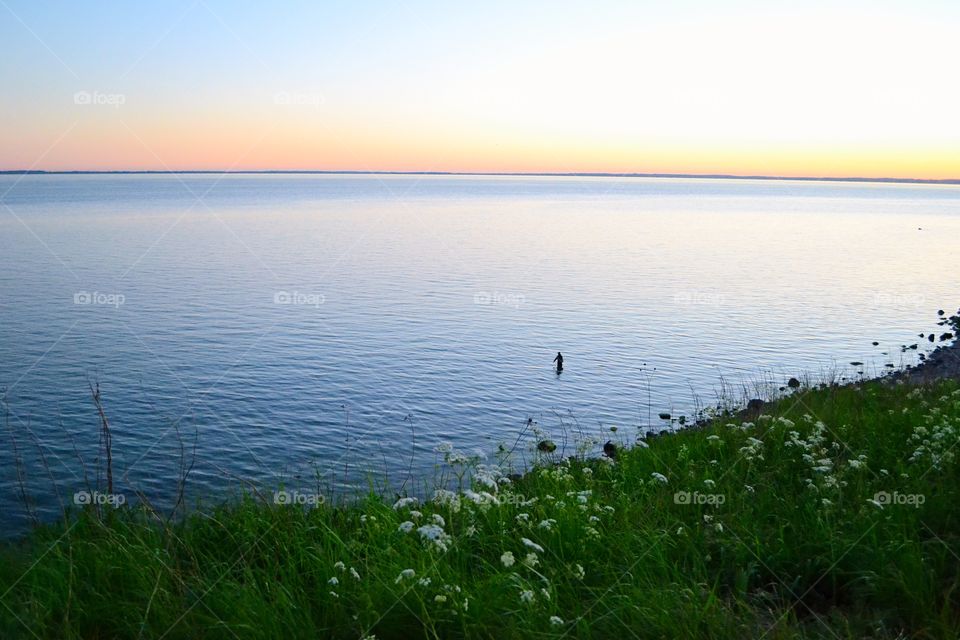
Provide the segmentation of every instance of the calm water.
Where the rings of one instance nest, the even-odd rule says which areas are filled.
[[[856,373],[849,361],[864,361],[868,372],[912,362],[898,347],[916,341],[919,330],[935,330],[936,309],[956,310],[960,293],[954,270],[960,256],[960,187],[668,179],[362,176],[187,176],[0,176],[0,379],[10,410],[0,454],[0,525],[15,531],[26,523],[18,497],[11,431],[25,460],[28,485],[46,510],[57,505],[37,454],[37,442],[68,498],[84,484],[76,450],[92,468],[97,448],[97,419],[87,380],[99,381],[114,433],[115,467],[122,491],[137,487],[160,504],[172,496],[179,452],[173,424],[198,437],[192,492],[216,496],[237,484],[232,475],[273,483],[279,474],[311,474],[313,466],[338,473],[336,483],[362,482],[365,468],[403,478],[408,465],[429,476],[439,441],[486,453],[514,440],[528,417],[557,433],[561,419],[576,419],[587,434],[630,440],[662,411],[688,415],[697,402],[712,402],[723,380],[734,386],[765,380],[775,388],[793,374]],[[558,378],[550,363],[560,349],[567,367]]]

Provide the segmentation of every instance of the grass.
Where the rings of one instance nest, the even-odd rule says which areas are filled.
[[[0,563],[0,638],[450,638],[586,637],[591,638],[960,638],[960,485],[955,455],[960,433],[960,386],[952,380],[921,388],[875,381],[855,386],[803,389],[763,408],[760,416],[719,416],[710,426],[659,438],[617,453],[616,460],[558,460],[542,454],[540,467],[511,482],[491,466],[470,469],[474,487],[418,501],[368,496],[348,505],[315,507],[281,505],[249,495],[164,526],[139,508],[81,509],[64,522],[34,530],[23,542],[5,548]],[[447,449],[448,471],[458,474],[475,463]]]

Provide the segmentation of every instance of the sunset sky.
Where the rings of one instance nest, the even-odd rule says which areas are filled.
[[[275,169],[448,171],[724,173],[771,175],[960,178],[960,2],[923,0],[904,2],[497,2],[465,3],[400,1],[363,3],[186,1],[157,3],[0,0],[0,169]]]

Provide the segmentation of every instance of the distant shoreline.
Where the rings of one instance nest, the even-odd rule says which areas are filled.
[[[398,175],[423,176],[542,177],[602,177],[625,178],[668,178],[691,179],[792,181],[905,184],[960,185],[960,179],[878,178],[856,177],[819,177],[807,176],[801,177],[754,175],[712,174],[579,172],[566,173],[544,172],[454,172],[432,171],[372,171],[350,170],[149,170],[113,170],[109,171],[89,170],[54,171],[40,170],[0,170],[0,175],[182,175],[200,174],[221,175],[229,174],[244,175]]]

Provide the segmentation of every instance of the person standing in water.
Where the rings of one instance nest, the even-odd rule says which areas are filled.
[[[556,371],[558,374],[562,372],[563,368],[563,356],[559,351],[553,361],[556,363]]]

